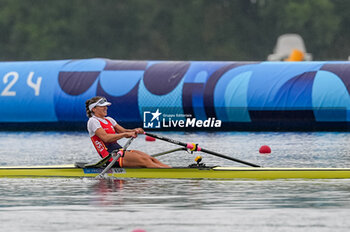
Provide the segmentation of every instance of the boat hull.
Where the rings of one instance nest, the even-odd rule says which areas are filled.
[[[117,178],[150,178],[173,179],[350,179],[350,168],[267,168],[233,167],[213,167],[209,168],[112,168],[106,175]],[[78,168],[73,165],[62,165],[58,166],[39,166],[17,167],[0,167],[0,178],[19,178],[52,177],[88,177],[92,178],[98,176],[103,169],[101,168]]]

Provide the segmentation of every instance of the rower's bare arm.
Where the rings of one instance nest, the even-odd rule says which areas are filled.
[[[106,131],[102,128],[98,128],[95,132],[95,133],[103,142],[108,143],[114,142],[122,138],[126,138],[135,137],[135,132],[126,132],[115,134],[110,134],[106,133]]]

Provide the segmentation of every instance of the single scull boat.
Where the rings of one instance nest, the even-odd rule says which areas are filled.
[[[198,162],[187,167],[160,168],[116,168],[112,166],[118,158],[124,155],[124,152],[133,140],[133,138],[129,139],[122,149],[113,152],[101,160],[94,164],[79,163],[67,165],[28,166],[4,166],[0,167],[0,178],[17,178],[56,177],[78,177],[103,178],[107,177],[122,178],[148,178],[171,179],[350,179],[350,168],[275,168],[261,167],[255,164],[228,156],[199,147],[198,144],[188,143],[184,143],[155,134],[145,133],[147,135],[182,147],[157,154],[154,157],[182,150],[186,150],[192,153],[196,151],[201,151],[219,157],[250,166],[251,167],[220,167],[216,166],[208,167],[201,163],[201,157],[195,159]],[[113,161],[108,163],[112,157]]]
[[[173,168],[111,168],[103,175],[116,178],[141,178],[192,179],[301,179],[350,179],[350,168],[267,168],[245,167],[177,167]],[[84,168],[73,165],[30,166],[7,166],[0,167],[0,178],[8,177],[21,178],[52,177],[97,177],[105,168],[100,168],[88,167]]]

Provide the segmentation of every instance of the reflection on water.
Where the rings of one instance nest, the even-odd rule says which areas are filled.
[[[0,184],[0,191],[2,195],[0,202],[0,207],[38,206],[79,205],[88,205],[117,207],[121,210],[135,210],[145,207],[172,209],[186,208],[205,209],[229,208],[244,209],[314,208],[350,208],[350,180],[287,180],[259,181],[237,180],[233,181],[227,180],[168,180],[146,179],[104,179],[100,180],[90,179],[64,179],[59,178],[37,179],[9,179],[3,178]]]
[[[130,231],[139,228],[149,231],[233,231],[277,231],[347,231],[350,226],[350,180],[281,180],[265,181],[243,180],[175,180],[139,179],[109,179],[105,180],[85,179],[44,178],[34,179],[14,179],[2,178],[0,182],[0,231],[42,231]],[[237,158],[266,166],[301,167],[350,167],[349,143],[350,134],[344,133],[243,133],[165,133],[166,136],[182,141],[200,143],[203,147],[230,155]],[[37,133],[10,133],[0,132],[0,161],[3,165],[64,164],[79,161],[96,161],[97,157],[86,133]],[[173,145],[162,142],[148,143],[139,137],[132,145],[132,149],[140,149],[150,153],[156,153],[161,150],[174,148]],[[159,158],[164,162],[178,166],[193,163],[194,156],[180,153],[175,155],[166,155]],[[203,154],[205,162],[209,165],[217,165],[231,166],[235,163]],[[272,155],[262,156],[257,152],[259,147],[267,143],[272,149]]]
[[[283,180],[269,181],[248,181],[194,180],[110,180],[101,180],[92,187],[96,193],[104,203],[109,200],[118,199],[118,202],[110,202],[109,205],[117,205],[121,204],[127,208],[138,207],[146,205],[159,208],[159,207],[208,209],[225,208],[254,209],[291,208],[324,208],[333,207],[350,208],[350,193],[349,180],[293,180],[287,181]]]
[[[313,226],[331,229],[335,220],[341,220],[345,229],[350,223],[343,218],[349,216],[350,202],[350,180],[283,180],[263,181],[197,180],[115,179],[100,180],[90,179],[67,179],[59,178],[37,179],[5,179],[0,181],[0,191],[2,195],[0,202],[0,215],[2,222],[18,230],[21,226],[16,227],[19,216],[27,225],[27,231],[35,231],[40,218],[52,224],[42,224],[44,230],[51,230],[53,225],[60,230],[67,230],[84,218],[90,229],[131,231],[136,228],[143,228],[149,231],[159,231],[174,226],[178,219],[180,224],[175,226],[182,231],[214,231],[218,229],[228,232],[230,227],[242,228],[251,227],[248,231],[259,228],[274,229],[282,228],[287,231],[295,231],[295,226]],[[280,223],[273,223],[270,218],[288,221],[290,226]],[[299,217],[299,210],[308,210],[305,217]],[[57,220],[66,223],[58,224],[52,218],[48,218],[48,214],[53,216]],[[324,219],[308,221],[312,218],[316,218],[323,214]],[[118,217],[118,221],[123,220],[122,224],[113,221],[113,217]],[[245,217],[251,218],[256,216],[255,220],[247,221]],[[272,224],[267,225],[266,219]],[[30,215],[37,215],[34,219]]]

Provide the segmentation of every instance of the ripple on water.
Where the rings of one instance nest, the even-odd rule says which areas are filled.
[[[0,231],[17,231],[21,230],[32,231],[86,231],[86,229],[101,231],[130,231],[140,227],[148,231],[233,231],[281,231],[347,231],[350,225],[349,219],[350,197],[350,180],[275,180],[271,181],[173,180],[132,179],[120,180],[68,179],[60,178],[38,179],[12,179],[2,178],[0,182]],[[206,148],[220,152],[241,159],[273,167],[348,167],[350,162],[349,145],[350,133],[285,133],[265,132],[258,133],[244,132],[234,133],[230,132],[220,133],[172,133],[161,134],[185,142],[195,142]],[[98,157],[94,151],[87,133],[57,132],[0,132],[0,161],[2,165],[22,165],[65,164],[77,161],[97,161]],[[140,138],[133,142],[131,149],[139,149],[151,154],[176,146],[159,141],[150,143]],[[194,156],[186,153],[177,153],[159,157],[164,162],[176,166],[187,165],[193,162]],[[205,162],[209,165],[219,165],[232,166],[237,164],[208,155],[203,155]],[[258,153],[259,146],[267,144],[272,148],[272,153],[266,157]]]

